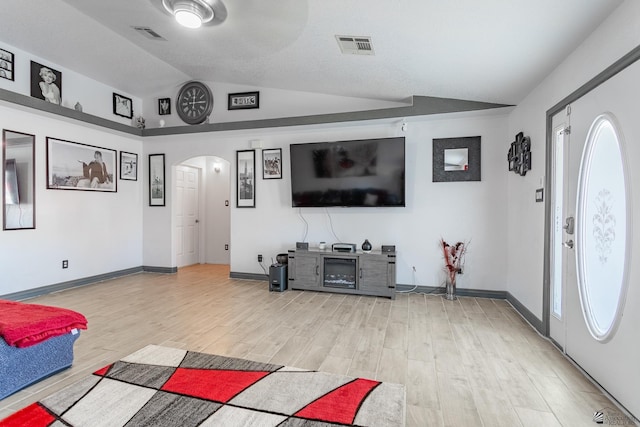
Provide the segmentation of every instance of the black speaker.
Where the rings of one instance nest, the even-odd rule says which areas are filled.
[[[282,292],[287,289],[287,264],[271,264],[269,271],[269,291],[275,291]]]
[[[395,252],[395,245],[382,245],[381,250],[382,253],[390,253]]]
[[[308,250],[309,245],[308,242],[296,242],[296,250]]]

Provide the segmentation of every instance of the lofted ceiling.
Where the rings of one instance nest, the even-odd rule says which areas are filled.
[[[224,0],[228,15],[223,24],[192,30],[181,27],[161,9],[160,0],[1,0],[0,41],[9,44],[135,96],[144,97],[193,79],[242,85],[252,88],[272,88],[394,101],[404,100],[413,95],[440,97],[509,104],[517,104],[603,21],[623,0],[244,0]],[[335,35],[371,36],[374,55],[342,54]],[[151,40],[133,29],[137,26],[150,28],[165,40]]]

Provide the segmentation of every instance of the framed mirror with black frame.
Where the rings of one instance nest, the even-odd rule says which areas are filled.
[[[443,138],[433,138],[433,154],[432,159],[433,175],[432,182],[438,182],[471,181],[481,181],[481,136],[473,136],[471,137]]]

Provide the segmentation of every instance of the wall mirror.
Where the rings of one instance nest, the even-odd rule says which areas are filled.
[[[481,181],[481,136],[474,136],[472,137],[444,138],[433,138],[433,182],[474,181]]]
[[[468,170],[468,148],[458,148],[454,149],[444,149],[444,171],[463,171]]]
[[[2,148],[3,170],[3,205],[4,209],[3,222],[3,230],[31,229],[35,228],[35,135],[8,130],[3,130],[3,144]]]

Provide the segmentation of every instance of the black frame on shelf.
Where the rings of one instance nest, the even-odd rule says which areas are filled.
[[[259,91],[251,91],[253,92],[233,93],[228,94],[228,110],[251,109],[255,109],[259,108]]]
[[[0,77],[11,81],[15,81],[15,55],[11,52],[4,49],[0,48]]]
[[[114,92],[112,97],[113,101],[113,114],[116,115],[127,118],[132,119],[133,115],[132,99],[128,97],[118,94]],[[126,110],[123,111],[117,107],[120,102]]]

